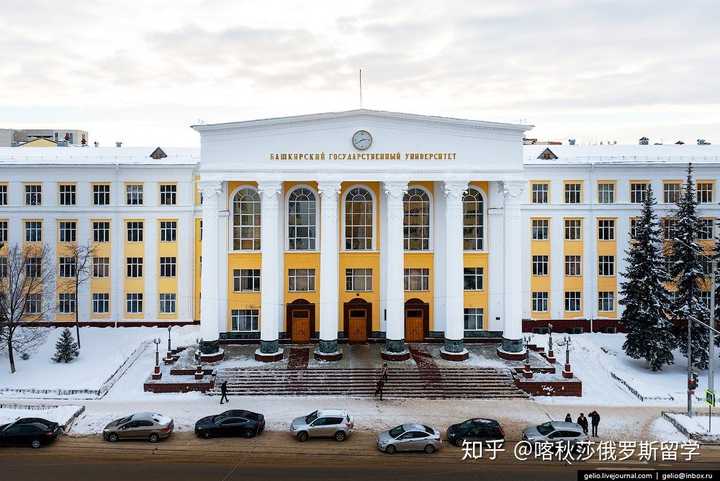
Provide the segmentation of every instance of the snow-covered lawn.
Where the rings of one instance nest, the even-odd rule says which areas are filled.
[[[0,408],[0,424],[4,424],[12,422],[20,418],[31,417],[41,418],[56,422],[63,426],[67,424],[70,419],[82,408],[82,406],[72,405],[63,405],[59,406],[50,406],[39,409],[26,409]]]
[[[685,414],[677,413],[666,413],[666,415],[682,426],[692,437],[696,437],[703,440],[716,442],[720,441],[720,416],[716,415],[712,415],[711,426],[708,425],[708,417],[707,412],[703,413],[699,412],[691,418]],[[709,426],[711,430],[708,430]]]

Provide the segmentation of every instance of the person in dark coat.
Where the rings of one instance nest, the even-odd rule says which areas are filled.
[[[581,426],[585,435],[589,434],[588,433],[588,419],[585,417],[583,413],[580,413],[580,414],[577,420],[577,424]]]
[[[381,378],[382,378],[384,383],[387,382],[388,378],[388,373],[389,371],[387,363],[383,363],[383,365],[381,373]]]
[[[382,401],[383,399],[383,391],[385,382],[383,378],[381,377],[377,382],[376,387],[375,396],[379,396],[379,400]]]
[[[600,421],[600,417],[599,413],[595,410],[588,414],[591,420],[592,428],[592,436],[594,437],[598,437],[598,426]]]
[[[572,418],[570,413],[567,413],[565,417],[565,422],[572,422]]]
[[[229,403],[229,399],[227,393],[227,380],[224,380],[221,385],[221,395],[220,404],[223,404],[223,400],[224,400]]]

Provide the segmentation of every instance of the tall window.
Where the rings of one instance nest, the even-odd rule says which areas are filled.
[[[372,249],[373,231],[373,204],[372,197],[369,191],[360,187],[351,189],[347,194],[345,201],[345,250],[368,250]]]
[[[577,255],[565,255],[565,276],[581,276],[581,256]]]
[[[66,314],[75,312],[76,300],[75,293],[60,293],[59,298],[58,309],[60,313]]]
[[[236,292],[245,292],[260,291],[260,286],[261,274],[260,269],[233,269],[233,290]]]
[[[136,313],[143,313],[143,293],[126,293],[126,312],[131,314]]]
[[[549,200],[549,183],[532,183],[532,203],[537,204],[547,204]]]
[[[233,250],[260,250],[261,228],[261,202],[259,194],[255,189],[249,188],[242,188],[233,196]]]
[[[615,276],[615,256],[611,255],[599,255],[598,258],[598,275],[603,276]]]
[[[309,188],[301,187],[292,191],[289,196],[288,203],[288,238],[289,250],[316,250],[317,228],[317,215],[316,196]]]
[[[6,206],[8,203],[8,188],[7,184],[0,184],[0,206]]]
[[[176,205],[177,188],[176,184],[160,184],[160,205]]]
[[[177,221],[160,221],[160,235],[161,233],[160,242],[176,242],[177,225]]]
[[[648,191],[648,183],[644,182],[632,182],[630,185],[630,199],[631,203],[640,203],[644,202],[646,196]]]
[[[92,262],[93,273],[93,277],[98,278],[105,278],[109,277],[110,265],[110,261],[109,257],[93,257]]]
[[[464,290],[469,291],[478,291],[483,290],[484,282],[484,271],[482,267],[473,267],[467,268],[467,266],[464,270]]]
[[[709,240],[713,239],[713,230],[714,218],[699,218],[699,228],[697,234],[697,239],[702,240]]]
[[[126,201],[127,205],[143,205],[143,184],[127,184],[126,187]]]
[[[548,292],[532,292],[532,311],[537,312],[548,312]]]
[[[404,291],[425,291],[429,290],[429,269],[425,268],[406,268],[404,271]]]
[[[25,204],[34,206],[42,204],[42,184],[29,184],[25,186]]]
[[[548,266],[549,260],[549,256],[545,255],[532,255],[532,276],[547,276],[549,272],[549,268]]]
[[[471,251],[483,250],[484,246],[484,200],[480,191],[471,187],[467,191],[463,197],[463,228],[464,250]]]
[[[8,222],[7,220],[3,220],[1,221],[0,222],[0,242],[4,243],[8,242]]]
[[[93,184],[93,204],[97,206],[105,206],[110,204],[110,184]]]
[[[76,242],[76,221],[59,221],[59,242]]]
[[[300,292],[315,291],[315,269],[289,269],[288,274],[288,290],[292,292]]]
[[[8,257],[6,256],[0,256],[0,279],[2,279],[7,278],[8,274]]]
[[[483,308],[464,308],[464,330],[469,331],[478,331],[483,329],[483,324],[484,312]]]
[[[97,243],[103,243],[110,242],[110,221],[93,221],[93,241]]]
[[[143,221],[127,221],[127,242],[143,242]]]
[[[634,217],[630,217],[630,235],[631,239],[635,240],[637,238],[638,230],[638,218]]]
[[[565,312],[579,312],[581,309],[581,293],[576,291],[565,291]]]
[[[176,261],[177,261],[176,257],[172,256],[167,257],[163,256],[164,257],[160,257],[160,277],[176,277]]]
[[[69,206],[76,205],[76,184],[59,184],[59,197],[60,205]]]
[[[31,257],[27,259],[25,266],[26,268],[26,276],[32,278],[40,278],[42,275],[42,257]]]
[[[430,238],[430,200],[428,195],[424,190],[417,188],[410,188],[404,197],[404,249],[410,251],[418,251],[429,250],[430,246],[429,242]]]
[[[662,218],[661,222],[663,231],[663,236],[665,240],[671,240],[675,238],[676,234],[677,223],[675,219],[670,217]]]
[[[132,278],[136,278],[143,277],[143,257],[127,257],[126,261],[127,263],[127,277]]]
[[[565,219],[565,240],[578,240],[582,239],[582,219]]]
[[[549,236],[549,219],[532,219],[532,240],[548,240]]]
[[[615,219],[598,219],[598,240],[615,240]]]
[[[598,294],[598,310],[602,312],[611,312],[615,310],[615,292],[601,291]]]
[[[25,221],[25,242],[42,242],[42,221]]]
[[[564,184],[565,192],[564,190],[565,199],[565,203],[576,204],[581,202],[581,197],[582,184],[577,182],[570,182]]]
[[[372,269],[366,268],[350,268],[346,270],[346,291],[372,291]]]
[[[41,313],[42,308],[43,304],[42,299],[42,294],[28,294],[26,301],[24,313],[29,314],[37,314]]]
[[[176,293],[159,293],[159,305],[161,314],[171,314],[176,312]]]
[[[232,311],[232,331],[249,332],[253,332],[258,331],[259,310],[255,309],[237,309]]]
[[[697,182],[696,185],[697,199],[699,203],[713,203],[714,182]]]
[[[92,293],[92,299],[93,313],[100,314],[109,313],[109,293]]]
[[[60,277],[67,278],[71,278],[75,276],[76,272],[76,259],[73,257],[59,257],[59,273]]]
[[[613,183],[602,182],[598,184],[598,203],[605,204],[609,204],[614,203],[615,191],[615,184]]]
[[[679,201],[681,192],[682,184],[675,182],[671,183],[664,183],[663,188],[663,203],[676,203]]]

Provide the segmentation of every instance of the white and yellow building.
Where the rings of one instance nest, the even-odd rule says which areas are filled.
[[[205,355],[216,356],[219,340],[259,340],[258,359],[277,359],[283,342],[317,343],[316,356],[332,360],[340,355],[339,341],[385,340],[384,354],[391,359],[407,356],[406,343],[444,337],[443,355],[453,360],[466,357],[465,339],[503,337],[498,353],[512,357],[522,353],[522,321],[570,323],[582,326],[614,322],[619,316],[618,289],[633,218],[638,215],[645,186],[651,184],[659,200],[660,217],[668,216],[689,162],[695,164],[701,215],[709,221],[719,216],[716,181],[720,175],[720,149],[706,145],[523,146],[522,137],[530,126],[363,110],[198,126],[202,149],[76,148],[0,149],[0,241],[7,245],[41,243],[55,248],[58,270],[56,321],[71,320],[76,308],[83,322],[200,321]],[[95,245],[93,275],[76,296],[61,287],[67,268],[63,253],[71,242]]]

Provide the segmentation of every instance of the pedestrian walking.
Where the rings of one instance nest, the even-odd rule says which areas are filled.
[[[581,413],[577,419],[577,424],[581,426],[585,435],[589,434],[588,433],[588,419],[583,415],[585,414]]]
[[[382,377],[377,381],[375,396],[378,397],[379,395],[379,400],[382,401],[383,399],[383,391],[385,382],[384,381]]]
[[[387,382],[388,380],[388,375],[389,371],[387,363],[383,363],[382,371],[381,373],[381,377],[383,380],[383,382]]]
[[[572,422],[572,418],[570,413],[567,413],[565,417],[565,422]]]
[[[589,415],[591,420],[592,428],[592,436],[594,437],[598,437],[598,426],[600,421],[600,417],[599,413],[595,410],[593,410]]]
[[[223,404],[223,400],[224,400],[228,403],[229,403],[229,399],[227,393],[227,380],[224,380],[221,385],[221,395],[220,404]]]

